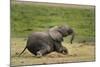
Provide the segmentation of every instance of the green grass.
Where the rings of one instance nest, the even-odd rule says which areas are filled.
[[[76,40],[81,40],[79,39],[85,40],[83,39],[87,40],[86,39],[90,41],[90,40],[94,40],[95,30],[94,32],[95,26],[94,28],[95,22],[95,10],[94,8],[90,8],[86,9],[80,8],[62,7],[58,6],[42,5],[38,5],[33,3],[34,4],[30,3],[11,3],[11,36],[14,37],[24,37],[28,36],[31,32],[36,31],[44,31],[54,26],[59,25],[68,25],[70,26],[75,30],[76,34]]]

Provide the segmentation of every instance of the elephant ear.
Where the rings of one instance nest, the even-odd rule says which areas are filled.
[[[53,28],[49,30],[49,34],[53,40],[60,42],[63,41],[63,38],[60,32],[57,31],[57,27],[56,27],[54,28]]]

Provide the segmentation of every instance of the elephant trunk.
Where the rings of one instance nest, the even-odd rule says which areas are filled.
[[[72,36],[70,41],[71,45],[73,40],[74,40],[75,34],[73,31]]]

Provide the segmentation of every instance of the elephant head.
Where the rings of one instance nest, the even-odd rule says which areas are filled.
[[[56,26],[54,27],[49,30],[49,33],[53,40],[58,41],[63,41],[63,37],[65,37],[71,35],[72,35],[72,36],[70,41],[71,45],[74,38],[75,34],[73,29],[67,26]]]

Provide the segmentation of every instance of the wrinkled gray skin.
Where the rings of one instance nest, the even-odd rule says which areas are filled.
[[[65,37],[69,35],[72,35],[70,42],[72,43],[74,37],[74,33],[73,29],[69,28],[71,27],[65,26],[58,26],[60,27],[56,26],[52,28],[47,31],[43,32],[34,32],[30,35],[29,36],[27,42],[27,44],[23,51],[21,52],[19,56],[24,52],[26,48],[33,54],[39,57],[47,54],[54,51],[64,54],[68,54],[68,50],[63,46],[62,46],[61,42],[63,41],[63,37]]]

